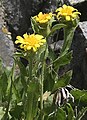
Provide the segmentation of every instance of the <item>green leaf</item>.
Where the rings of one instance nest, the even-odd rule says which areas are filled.
[[[64,52],[68,51],[70,48],[72,41],[74,35],[75,27],[70,27],[72,28],[69,27],[68,29],[68,27],[64,29],[64,41],[63,46],[61,50],[61,54]]]
[[[87,90],[83,90],[75,89],[73,90],[70,91],[70,92],[74,97],[76,101],[77,104],[85,107],[86,105],[87,107]]]
[[[1,76],[3,72],[2,61],[0,57],[0,59],[0,76]]]
[[[3,107],[0,107],[0,120],[1,120],[5,112],[3,109]]]
[[[61,108],[58,108],[56,118],[56,120],[66,120],[66,115],[65,111]]]
[[[26,68],[22,63],[21,61],[16,59],[16,61],[19,67],[20,71],[23,76],[27,76],[27,72]]]
[[[8,83],[8,78],[5,72],[4,71],[0,79],[0,99],[3,99],[1,98],[6,96],[6,92]]]
[[[52,27],[50,35],[57,30],[62,29],[60,28],[65,28],[67,26],[64,24],[57,24]]]
[[[23,106],[19,105],[16,105],[14,109],[13,107],[10,111],[10,115],[15,118],[17,119],[21,119],[23,110]]]
[[[38,33],[39,31],[38,25],[34,19],[35,18],[31,17],[31,25],[34,32],[34,33]]]
[[[81,120],[83,116],[84,116],[87,111],[87,107],[85,107],[81,109],[78,114],[75,120]]]
[[[53,62],[54,64],[54,69],[57,69],[61,66],[65,66],[63,65],[69,64],[72,58],[72,51],[71,51],[69,52],[68,52],[60,56]]]
[[[13,81],[12,82],[13,89],[11,90],[13,90],[13,94],[15,97],[18,103],[20,101],[20,97],[19,92],[16,87]]]
[[[64,87],[69,84],[71,79],[72,73],[72,71],[68,71],[68,72],[63,75],[63,76],[58,79],[56,83],[55,83],[52,91],[54,91],[58,89],[59,88]]]
[[[44,79],[44,91],[51,91],[53,88],[55,81],[48,69],[45,70]]]
[[[54,51],[55,50],[49,49],[48,56],[48,57],[50,60],[50,62],[53,62],[57,57]]]
[[[32,81],[29,85],[28,89],[28,93],[27,106],[27,118],[25,119],[29,120],[33,120],[37,113],[38,108],[38,104],[39,92],[39,83],[33,82]]]
[[[46,101],[44,101],[44,112],[47,116],[48,115],[54,112],[55,108],[56,109],[53,103],[53,95],[49,95]]]
[[[74,117],[74,112],[72,106],[68,103],[67,102],[66,107],[68,115],[67,116],[67,120],[75,120]]]

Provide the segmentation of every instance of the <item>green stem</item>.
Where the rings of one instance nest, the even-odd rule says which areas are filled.
[[[33,59],[32,56],[33,55],[29,56],[29,78],[27,82],[27,86],[28,84],[27,89],[27,111],[26,120],[31,120],[29,119],[33,120],[30,118],[32,118],[29,113],[31,107],[28,105],[30,105],[29,102],[30,96],[28,94],[28,90],[29,82],[32,81],[32,65],[33,61],[32,63]],[[32,53],[31,52],[31,54],[32,54]],[[32,102],[32,104],[33,104],[33,103]]]
[[[64,43],[63,44],[61,53],[64,52],[66,45],[67,33],[66,35],[67,28],[64,28]]]
[[[29,63],[29,78],[31,82],[32,79],[32,62],[33,60],[31,55]]]
[[[5,115],[4,116],[2,120],[7,120],[8,118],[8,113],[10,104],[12,92],[12,83],[11,81],[10,91],[9,95],[8,102]]]
[[[45,62],[47,54],[47,44],[46,47],[43,59],[42,66],[41,81],[40,80],[41,87],[41,91],[40,102],[41,112],[43,109],[43,88],[44,76],[45,66]],[[42,120],[44,120],[44,117],[42,113],[41,118],[42,116]]]
[[[40,98],[41,102],[41,111],[43,108],[43,87],[44,75],[44,64],[46,63],[43,62],[42,68],[41,81],[41,100]]]
[[[32,58],[33,56],[32,55],[31,56],[29,56],[29,59],[28,62],[29,62],[29,77],[27,82],[27,85],[29,85],[29,81],[31,81],[32,80],[32,61],[33,61],[33,58]],[[32,53],[31,53],[32,54]]]

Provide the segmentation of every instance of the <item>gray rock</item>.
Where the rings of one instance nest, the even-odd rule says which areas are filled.
[[[60,51],[62,47],[63,43],[63,40],[59,40],[59,41],[53,43],[49,45],[52,50],[56,51]]]
[[[83,21],[82,23],[79,23],[79,26],[76,31],[74,37],[72,44],[71,49],[73,49],[73,58],[71,63],[71,67],[73,70],[73,75],[72,79],[71,84],[78,88],[83,89],[87,89],[87,55],[86,50],[87,36],[86,38],[87,34],[86,27],[87,23],[86,25]]]
[[[13,60],[12,56],[14,51],[14,47],[13,42],[6,36],[7,35],[2,32],[2,26],[4,23],[3,18],[2,20],[3,14],[1,6],[0,8],[0,58],[2,59],[4,67],[5,66],[12,67],[13,61]]]
[[[6,37],[7,36],[3,34],[5,33],[1,33],[3,32],[0,30],[0,45],[1,43],[0,48],[0,57],[2,58],[3,64],[4,66],[8,66],[11,67],[13,63],[13,58],[12,58],[14,50],[14,46],[12,41],[8,39],[10,38]],[[1,29],[1,25],[0,24],[0,29]]]
[[[80,3],[87,1],[85,0],[68,0],[71,5],[82,4]]]
[[[87,41],[87,21],[83,21],[85,22],[79,22],[79,27],[80,27],[85,38]]]
[[[43,11],[41,12],[46,12],[53,11],[57,8],[56,5],[57,3],[58,5],[57,0],[40,0],[42,1],[38,0],[14,0],[15,1],[9,0],[3,0],[3,4],[5,13],[5,21],[7,22],[9,29],[9,30],[12,34],[12,38],[14,42],[17,35],[22,35],[27,32],[32,33],[31,26],[31,22],[30,20],[31,16],[35,16],[36,15],[40,12]]]

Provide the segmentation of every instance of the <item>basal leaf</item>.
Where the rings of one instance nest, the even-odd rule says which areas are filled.
[[[74,117],[74,112],[72,106],[68,103],[66,104],[67,114],[67,120],[75,120]]]
[[[27,106],[27,118],[25,119],[32,120],[33,120],[37,113],[38,108],[38,104],[39,92],[39,84],[34,82],[32,82],[29,84],[28,93]]]
[[[70,90],[72,91],[70,92],[73,96],[75,99],[77,104],[80,105],[87,106],[87,90],[83,90],[75,89],[74,90]]]
[[[19,105],[16,105],[14,109],[13,107],[10,111],[10,115],[14,118],[19,119],[21,119],[22,116],[23,106]]]
[[[58,108],[56,118],[56,120],[66,120],[66,115],[65,111],[61,108]]]
[[[85,107],[81,109],[78,114],[75,120],[81,120],[83,116],[84,116],[87,111],[87,107]]]

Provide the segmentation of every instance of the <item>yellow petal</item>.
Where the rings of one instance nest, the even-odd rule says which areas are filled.
[[[74,8],[71,6],[66,7],[71,10],[72,11],[78,10]]]
[[[22,36],[26,39],[28,38],[28,34],[26,33]]]
[[[41,11],[38,15],[38,16],[42,16],[43,14]]]
[[[79,12],[75,12],[73,13],[81,15],[81,13]]]
[[[35,37],[38,39],[43,39],[43,36],[41,35],[36,34]]]
[[[67,16],[67,13],[62,13],[63,16]]]
[[[29,46],[28,45],[27,50],[30,50],[31,48],[31,46]]]
[[[45,43],[46,41],[47,40],[43,39],[42,42]]]
[[[65,10],[67,7],[67,5],[64,4],[63,7]]]
[[[57,9],[56,12],[58,12],[62,10],[62,7],[61,7]]]
[[[22,44],[21,43],[20,48],[24,48],[24,45]]]
[[[78,17],[77,16],[74,12],[71,16],[74,18]]]
[[[39,23],[44,23],[48,22],[48,19],[44,20],[39,21]]]
[[[37,49],[34,47],[33,46],[33,50],[35,53]]]
[[[35,47],[40,47],[40,45],[39,44],[35,44]]]
[[[20,41],[18,40],[16,40],[15,43],[16,44],[20,43]]]
[[[37,23],[39,20],[39,18],[37,16],[36,19]]]
[[[23,41],[23,38],[21,36],[17,36],[16,39],[22,41]]]
[[[67,16],[65,17],[67,21],[70,21],[70,16]]]
[[[43,43],[39,43],[39,45],[43,45]]]

